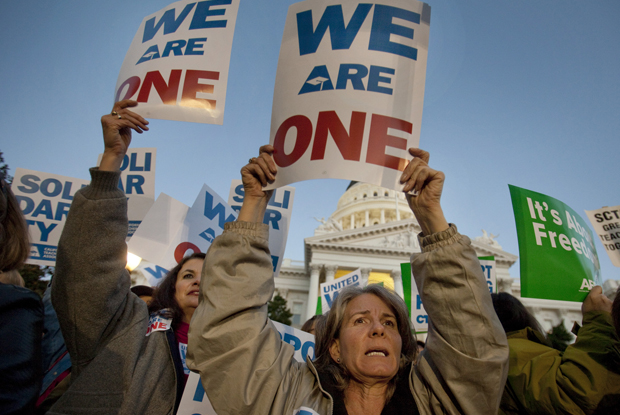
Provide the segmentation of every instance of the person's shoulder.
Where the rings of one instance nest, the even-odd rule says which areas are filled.
[[[32,302],[41,306],[41,308],[43,307],[41,297],[36,293],[29,289],[15,285],[9,284],[0,283],[0,304],[13,303],[25,301]]]

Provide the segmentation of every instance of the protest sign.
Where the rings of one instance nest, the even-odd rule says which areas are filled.
[[[497,287],[496,270],[496,262],[494,256],[488,256],[484,257],[478,257],[482,270],[484,276],[489,287],[490,293],[497,293],[498,291]]]
[[[289,6],[280,52],[273,100],[270,142],[275,148],[274,159],[279,168],[275,182],[267,188],[275,188],[298,181],[320,178],[337,178],[361,181],[393,189],[401,189],[399,178],[409,159],[408,148],[418,146],[422,115],[430,21],[430,8],[427,4],[412,0],[392,0],[389,5],[330,0],[309,0]]]
[[[178,410],[177,415],[217,415],[210,403],[197,373],[190,372]],[[294,359],[299,362],[305,362],[306,355],[312,360],[315,356],[315,341],[313,335],[280,323],[272,321],[283,342],[291,344],[295,349]]]
[[[428,314],[425,310],[416,284],[412,274],[410,263],[401,263],[401,273],[403,285],[404,299],[407,306],[410,312],[410,317],[413,327],[417,333],[424,333],[428,332],[429,320]]]
[[[582,302],[594,285],[601,285],[600,266],[591,231],[584,220],[572,209],[561,201],[546,195],[509,185],[514,212],[520,253],[521,297]]]
[[[320,284],[321,304],[321,311],[323,314],[329,311],[338,295],[345,287],[352,285],[359,286],[362,280],[361,275],[361,271],[359,268],[354,271],[334,280]]]
[[[269,202],[263,221],[265,224],[269,224],[269,245],[275,277],[279,275],[285,250],[292,210],[295,188],[287,186],[281,188],[275,189]],[[244,188],[241,180],[232,180],[228,201],[230,207],[238,213],[244,200]]]
[[[155,197],[155,188],[156,148],[129,148],[124,158],[120,168],[121,172],[121,177],[119,181],[119,188],[126,193],[128,200],[128,216],[129,224],[128,237],[132,236],[153,204]],[[97,165],[100,165],[103,154],[99,154]]]
[[[612,207],[604,207],[597,210],[585,211],[595,231],[599,237],[613,265],[620,268],[620,205]]]
[[[236,219],[236,212],[226,204],[221,197],[205,184],[201,190],[191,208],[164,194],[160,195],[138,229],[128,243],[128,251],[159,266],[158,272],[152,272],[152,276],[159,275],[161,279],[162,272],[174,267],[183,257],[194,252],[206,252],[215,237],[222,233],[225,223]]]
[[[55,266],[57,247],[75,191],[89,184],[89,180],[80,179],[30,170],[17,167],[11,188],[17,199],[21,210],[25,217],[27,223],[31,245],[30,254],[27,263],[45,266]]]
[[[171,120],[218,124],[223,123],[229,64],[238,8],[240,0],[212,0],[195,2],[184,0],[173,3],[161,10],[144,18],[132,42],[121,67],[115,90],[115,101],[133,99],[141,103],[133,111],[145,117]]]

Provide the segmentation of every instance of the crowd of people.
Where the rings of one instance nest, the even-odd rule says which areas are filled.
[[[101,117],[105,150],[100,165],[90,170],[91,183],[75,194],[58,247],[55,274],[43,298],[24,288],[17,271],[30,254],[26,223],[9,186],[1,180],[0,215],[0,414],[176,414],[190,370],[197,373],[216,413],[222,414],[598,414],[617,413],[620,403],[620,293],[613,303],[595,286],[582,305],[583,325],[575,327],[576,341],[563,352],[551,348],[539,323],[516,298],[504,293],[490,294],[471,241],[446,220],[440,203],[445,175],[429,166],[429,154],[421,149],[409,149],[412,159],[402,173],[401,182],[410,207],[422,230],[418,236],[422,252],[411,255],[412,273],[430,319],[426,343],[417,340],[404,301],[392,291],[379,285],[346,288],[336,299],[328,313],[309,320],[302,329],[315,335],[315,358],[300,362],[294,360],[294,347],[283,342],[268,316],[267,304],[274,294],[273,268],[268,246],[269,230],[263,219],[271,193],[263,188],[277,176],[272,146],[266,145],[241,170],[245,196],[237,221],[226,223],[223,234],[215,238],[208,252],[187,256],[172,269],[154,291],[146,287],[132,288],[126,265],[127,199],[118,186],[121,163],[130,145],[132,133],[148,131],[148,121],[131,110],[138,102],[125,100],[115,103],[112,112]]]

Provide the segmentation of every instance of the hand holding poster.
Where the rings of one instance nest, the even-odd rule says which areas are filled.
[[[341,277],[328,282],[322,283],[320,284],[321,304],[321,310],[323,314],[327,313],[340,292],[347,286],[355,285],[359,286],[362,280],[361,275],[361,269],[358,269]]]
[[[144,117],[217,124],[222,124],[224,111],[230,56],[238,8],[239,0],[196,1],[183,0],[174,3],[144,19],[130,46],[120,71],[115,90],[115,100],[134,99],[141,104],[132,110]]]
[[[509,185],[515,217],[519,242],[522,297],[583,302],[593,285],[601,285],[600,266],[591,231],[584,220],[570,207],[558,200],[543,194]]]
[[[422,115],[430,21],[430,6],[414,0],[391,0],[390,5],[330,0],[309,0],[290,5],[285,26],[278,65],[273,103],[270,142],[275,148],[274,159],[279,169],[276,181],[267,188],[275,188],[298,181],[319,178],[339,178],[366,182],[394,189],[400,189],[399,177],[410,159],[407,148],[418,146]]]
[[[619,206],[609,207],[604,207],[600,209],[591,211],[585,211],[593,226],[614,266],[620,267],[620,204]]]

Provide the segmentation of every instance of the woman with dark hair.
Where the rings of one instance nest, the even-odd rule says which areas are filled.
[[[205,260],[205,271],[209,276],[201,285],[201,301],[192,321],[187,366],[200,373],[204,388],[216,412],[222,414],[304,415],[351,414],[377,415],[382,414],[497,414],[507,370],[508,349],[505,335],[492,307],[488,287],[469,239],[446,221],[439,201],[445,176],[427,165],[429,154],[421,149],[409,149],[413,158],[401,174],[404,193],[416,191],[416,196],[408,195],[408,202],[422,230],[419,236],[422,253],[412,255],[412,271],[431,322],[427,346],[416,362],[416,345],[404,302],[395,294],[382,287],[348,288],[340,292],[325,322],[317,325],[316,360],[300,363],[293,360],[294,347],[282,342],[267,314],[267,304],[274,292],[273,269],[268,247],[269,230],[263,219],[271,193],[262,188],[275,179],[276,170],[272,146],[262,146],[258,158],[253,158],[241,171],[245,195],[237,221],[226,223],[224,232],[214,240]]]
[[[141,133],[148,129],[146,120],[130,110],[137,102],[128,100],[115,103],[112,113],[101,117],[104,140],[104,153],[99,167],[91,169],[91,183],[75,194],[59,244],[56,271],[52,285],[52,299],[72,363],[71,385],[51,409],[49,414],[81,413],[86,414],[104,413],[167,415],[176,413],[184,388],[187,371],[184,361],[189,323],[198,304],[198,295],[204,254],[195,254],[186,258],[169,272],[156,293],[150,308],[130,290],[130,277],[126,268],[127,248],[125,243],[128,227],[126,195],[118,188],[121,164],[131,141],[131,130]]]
[[[494,308],[507,334],[510,351],[509,372],[499,411],[504,414],[593,414],[603,414],[616,413],[620,395],[620,340],[612,325],[611,310],[611,301],[603,295],[601,287],[595,285],[582,305],[583,326],[578,329],[576,341],[562,352],[550,347],[538,322],[516,297],[506,293],[492,294]]]
[[[2,178],[0,178],[0,354],[0,413],[8,415],[34,413],[35,406],[42,380],[41,340],[43,331],[43,307],[40,297],[35,293],[23,287],[23,280],[17,271],[29,256],[29,241],[26,223],[14,194]]]

